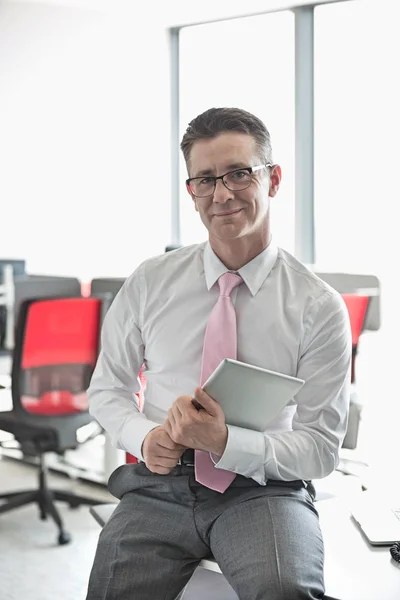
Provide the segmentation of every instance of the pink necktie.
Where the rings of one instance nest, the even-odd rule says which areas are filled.
[[[237,359],[237,338],[236,315],[230,295],[233,289],[243,281],[240,275],[227,272],[218,279],[220,290],[220,295],[211,313],[208,321],[204,340],[201,377],[201,386],[224,358]],[[195,450],[195,471],[196,481],[216,491],[223,492],[227,489],[237,474],[221,469],[216,469],[208,452]]]

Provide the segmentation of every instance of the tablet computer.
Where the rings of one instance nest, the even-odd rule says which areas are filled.
[[[206,393],[220,404],[224,412],[227,424],[246,428],[258,431],[265,431],[269,425],[302,387],[305,381],[296,377],[258,367],[232,359],[224,359],[203,385],[202,387]]]
[[[364,491],[355,496],[350,507],[350,513],[360,529],[371,545],[391,545],[400,539],[400,499],[389,494],[385,498],[385,491],[380,492]]]

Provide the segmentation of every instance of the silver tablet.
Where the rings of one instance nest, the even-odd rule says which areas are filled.
[[[304,380],[278,372],[265,369],[231,359],[224,359],[208,379],[202,386],[206,393],[220,404],[224,412],[227,424],[260,431],[265,431],[270,423],[274,420],[285,406],[289,403],[304,384]]]

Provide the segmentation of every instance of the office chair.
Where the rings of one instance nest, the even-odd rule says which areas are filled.
[[[352,354],[351,377],[352,390],[350,403],[349,420],[346,435],[343,442],[343,448],[348,449],[355,449],[357,445],[358,432],[361,415],[361,405],[358,401],[356,390],[356,361],[359,345],[360,336],[364,330],[370,303],[370,297],[356,294],[345,293],[341,295],[346,305],[349,315],[352,339]]]
[[[9,350],[6,346],[6,334],[7,312],[7,303],[5,300],[5,292],[6,294],[5,285],[5,268],[12,267],[12,277],[13,281],[17,277],[24,275],[26,266],[25,260],[13,259],[0,259],[0,352],[2,353],[9,354]]]
[[[12,293],[13,299],[12,307],[3,312],[3,345],[6,349],[7,353],[11,355],[14,347],[14,339],[15,323],[17,322],[20,306],[23,301],[31,298],[58,297],[73,297],[81,295],[81,290],[80,281],[74,277],[68,277],[48,275],[38,275],[21,273],[18,271],[14,276],[14,284]]]
[[[0,284],[4,283],[4,266],[13,266],[13,277],[18,277],[22,275],[25,275],[26,271],[26,261],[23,259],[0,259]]]
[[[59,529],[58,544],[70,543],[71,538],[64,526],[54,501],[65,501],[73,508],[82,504],[95,505],[100,501],[66,491],[53,490],[48,487],[45,454],[51,451],[62,455],[66,450],[77,448],[77,429],[93,421],[89,413],[86,392],[97,359],[102,315],[102,300],[98,298],[64,297],[31,299],[24,301],[21,306],[18,319],[12,369],[12,411],[0,412],[0,429],[13,434],[24,454],[36,457],[38,461],[39,487],[35,490],[17,491],[0,495],[0,514],[34,502],[38,504],[41,519],[51,516]]]
[[[363,405],[359,400],[356,387],[356,359],[358,351],[360,336],[366,328],[366,324],[369,317],[369,311],[371,304],[371,297],[362,295],[355,293],[342,293],[341,295],[347,307],[350,322],[352,341],[351,385],[348,423],[346,434],[343,441],[342,449],[353,450],[357,448],[358,437]],[[359,466],[364,463],[350,458],[342,458],[339,465],[335,470],[346,475],[352,475],[359,476]],[[356,466],[355,470],[349,467],[352,465]]]
[[[381,295],[381,287],[379,279],[375,275],[363,273],[321,270],[314,265],[309,265],[312,271],[342,295],[348,309],[352,334],[352,351],[351,392],[349,418],[347,432],[343,442],[342,448],[353,450],[357,446],[359,426],[361,418],[362,403],[359,401],[355,383],[356,359],[358,352],[360,335],[365,331],[379,331],[381,324],[381,311],[380,307]],[[353,474],[346,468],[336,469],[347,474]],[[346,463],[355,462],[346,458]]]
[[[341,294],[349,314],[352,338],[352,359],[351,382],[355,384],[355,364],[360,337],[364,329],[367,317],[370,300],[370,296],[368,296],[347,293]]]

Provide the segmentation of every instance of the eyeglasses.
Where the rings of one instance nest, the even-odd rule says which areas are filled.
[[[209,176],[190,178],[186,180],[186,185],[193,195],[197,197],[206,197],[214,194],[216,186],[216,182],[220,179],[226,188],[231,191],[241,191],[246,189],[251,185],[252,179],[252,174],[267,167],[271,167],[273,165],[267,162],[266,164],[238,169],[229,172],[223,175],[217,177]]]

